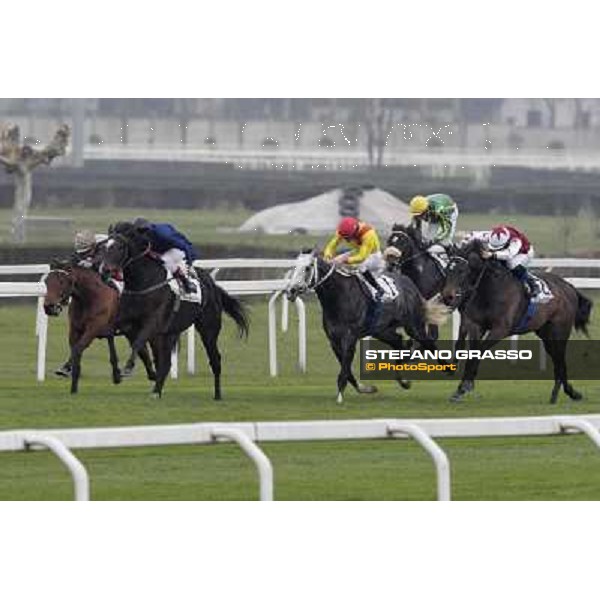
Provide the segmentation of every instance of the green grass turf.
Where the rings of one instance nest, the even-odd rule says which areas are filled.
[[[183,231],[202,249],[203,245],[220,245],[230,247],[255,247],[284,251],[296,251],[305,246],[323,245],[328,236],[299,235],[270,235],[236,232],[235,229],[253,213],[239,206],[231,206],[215,210],[202,209],[196,210],[153,210],[111,207],[104,210],[79,208],[67,209],[36,209],[30,214],[40,216],[67,217],[73,219],[74,229],[90,228],[99,232],[105,232],[110,224],[122,220],[129,220],[142,213],[151,220],[172,222]],[[485,229],[499,223],[513,224],[524,230],[534,244],[538,254],[560,256],[582,254],[597,250],[600,240],[600,229],[597,218],[587,218],[583,216],[574,216],[566,219],[561,217],[499,214],[461,214],[457,229],[464,231]],[[42,236],[33,236],[29,242],[31,246],[43,246],[53,243],[71,244],[70,236],[65,234],[57,236],[47,232]],[[0,211],[0,246],[10,244],[10,225],[12,214],[10,210],[4,209]]]
[[[320,326],[320,307],[312,301],[308,304],[308,374],[300,375],[295,368],[297,340],[292,309],[290,333],[278,335],[280,376],[274,379],[268,376],[266,301],[253,301],[251,338],[241,343],[228,319],[220,341],[224,360],[224,402],[216,403],[211,400],[212,381],[199,346],[199,374],[193,377],[183,374],[178,381],[168,381],[162,401],[151,400],[140,364],[134,378],[117,387],[110,384],[106,344],[98,341],[85,353],[80,395],[70,397],[67,382],[50,377],[43,385],[35,382],[34,304],[11,305],[5,301],[0,304],[0,428],[92,427],[212,421],[442,417],[572,414],[600,411],[600,381],[575,382],[585,395],[585,401],[575,404],[562,395],[557,406],[547,404],[551,382],[478,382],[479,395],[458,406],[447,401],[457,382],[415,382],[411,391],[402,391],[394,382],[378,382],[379,394],[367,396],[348,391],[343,407],[335,403],[336,364]],[[454,499],[491,499],[600,499],[600,454],[584,436],[440,440],[451,461]],[[395,441],[275,443],[262,445],[274,464],[276,499],[372,499],[434,499],[434,470],[427,455],[412,441]],[[77,451],[91,473],[93,499],[256,499],[257,485],[253,466],[234,445]],[[0,454],[0,499],[66,499],[71,497],[70,478],[56,459],[47,452]],[[48,354],[48,370],[60,363],[67,353],[65,316],[51,320]],[[600,318],[596,313],[591,336],[600,340]],[[126,355],[125,343],[119,342],[121,357]]]

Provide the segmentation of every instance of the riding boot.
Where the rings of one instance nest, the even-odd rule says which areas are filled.
[[[524,284],[527,293],[529,298],[534,298],[542,292],[541,288],[538,280],[530,274],[524,266],[520,265],[513,269],[512,273],[518,280]]]
[[[367,282],[374,287],[376,291],[375,300],[376,303],[381,303],[383,297],[385,292],[375,278],[372,272],[368,271],[364,271],[363,275]]]
[[[185,273],[180,269],[174,274],[180,284],[182,288],[186,294],[194,294],[196,291],[196,289],[190,281]]]

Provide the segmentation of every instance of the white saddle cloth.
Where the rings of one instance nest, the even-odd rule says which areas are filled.
[[[531,298],[531,302],[535,304],[543,304],[547,303],[554,298],[553,294],[546,281],[540,277],[532,273],[531,272],[532,277],[538,281],[540,288],[540,292]]]
[[[384,294],[382,298],[382,302],[391,302],[395,300],[398,296],[399,292],[393,280],[390,276],[386,275],[380,275],[375,279],[384,291]],[[363,278],[362,278],[364,282],[369,290],[373,298],[375,298],[377,291]]]
[[[176,296],[180,298],[181,301],[202,304],[202,294],[200,282],[194,277],[189,278],[192,284],[196,288],[196,292],[189,294],[185,293],[175,278],[168,274],[168,282],[169,286]]]

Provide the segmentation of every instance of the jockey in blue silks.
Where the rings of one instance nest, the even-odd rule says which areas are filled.
[[[152,223],[141,217],[134,220],[133,224],[148,236],[152,251],[160,255],[167,269],[181,284],[186,293],[193,293],[197,291],[190,280],[190,273],[189,269],[192,265],[193,261],[199,258],[199,253],[188,239],[172,225],[167,223]]]

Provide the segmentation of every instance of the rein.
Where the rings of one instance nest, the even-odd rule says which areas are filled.
[[[167,278],[161,282],[152,286],[145,288],[141,290],[132,290],[124,289],[122,293],[125,295],[144,295],[150,293],[168,285],[168,283],[175,278]]]
[[[66,276],[69,283],[69,289],[59,297],[59,304],[64,306],[64,305],[68,304],[69,298],[74,294],[75,286],[75,282],[72,278],[72,273],[63,269],[53,269],[44,276],[42,280],[44,284],[51,273],[61,274]]]
[[[313,271],[311,277],[311,279],[308,284],[307,289],[315,290],[327,280],[331,277],[333,273],[336,269],[335,263],[332,263],[331,267],[322,279],[318,280],[318,257],[315,257],[313,261]],[[314,279],[314,283],[312,286],[311,284]]]
[[[145,295],[167,286],[172,279],[167,276],[164,280],[147,288],[140,290],[132,290],[124,288],[122,294],[132,296],[138,296]],[[151,243],[149,242],[143,251],[136,255],[129,257],[120,267],[123,271],[130,265],[144,257],[149,255],[151,250]],[[124,244],[128,254],[130,253],[129,241],[127,237],[116,232],[115,234],[111,235],[111,239],[116,240]]]
[[[462,309],[465,310],[473,300],[476,292],[487,269],[488,264],[489,263],[485,262],[480,271],[474,284],[468,288],[467,294],[462,303]],[[461,260],[468,264],[468,260],[463,257],[459,256],[455,256],[452,260]],[[463,296],[463,292],[459,290],[456,294],[459,298]]]

